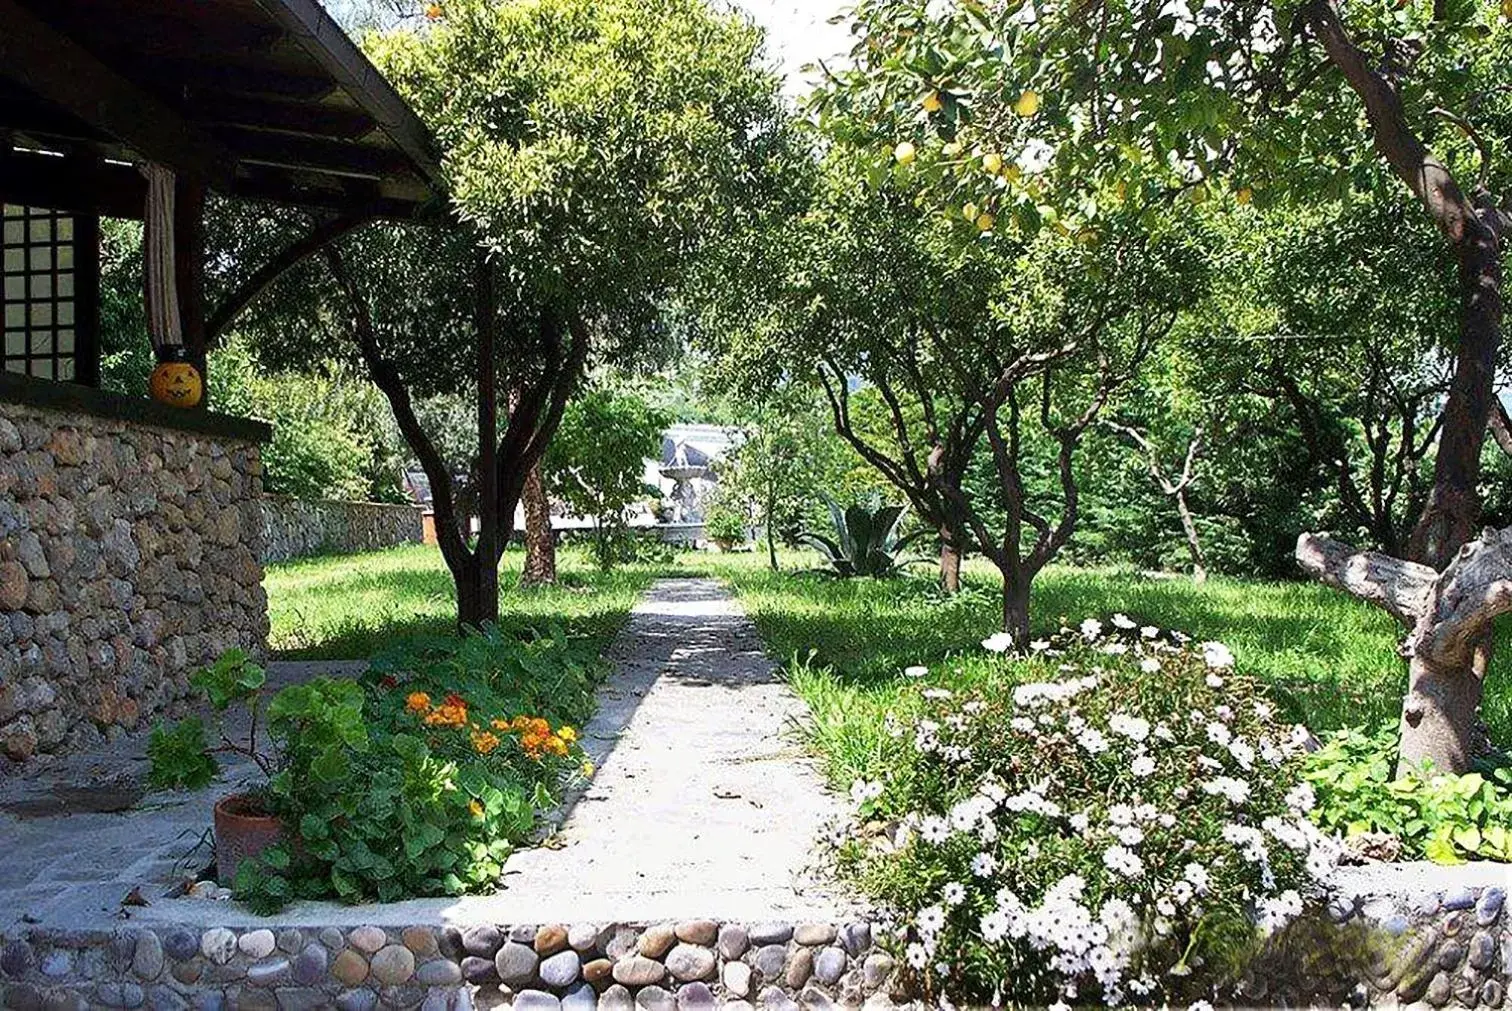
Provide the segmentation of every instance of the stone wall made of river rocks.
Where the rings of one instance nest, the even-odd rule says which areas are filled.
[[[272,563],[323,554],[343,554],[379,550],[423,540],[422,511],[414,505],[335,501],[307,501],[284,496],[269,496],[262,499],[263,562]]]
[[[170,927],[99,932],[34,931],[14,934],[0,949],[0,982],[4,1008],[19,1011],[82,1011],[85,1007],[281,1011],[318,1008],[364,1011],[386,1008],[462,1011],[511,1005],[526,1011],[700,1011],[729,1003],[786,1011],[834,1006],[890,1008],[898,981],[894,959],[874,946],[870,924],[755,924],[695,920],[642,926],[570,924],[453,927],[263,928],[247,929]]]
[[[160,426],[25,403],[0,402],[0,771],[40,753],[86,748],[140,724],[188,694],[188,675],[232,646],[261,650],[268,632],[267,600],[262,585],[261,466],[256,438],[234,438],[237,421],[227,420],[232,436]]]

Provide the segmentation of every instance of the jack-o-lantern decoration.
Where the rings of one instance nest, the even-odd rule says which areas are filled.
[[[160,361],[151,375],[150,388],[153,398],[161,403],[180,408],[194,408],[200,404],[203,394],[203,381],[201,375],[180,348],[165,348],[159,354]]]

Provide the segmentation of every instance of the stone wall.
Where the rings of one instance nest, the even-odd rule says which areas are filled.
[[[1390,879],[1415,873],[1412,864],[1374,868],[1374,877],[1385,880],[1385,886],[1367,879],[1365,888],[1344,888],[1330,908],[1335,924],[1357,924],[1369,929],[1380,941],[1366,973],[1373,1003],[1458,1008],[1502,1008],[1512,976],[1512,933],[1504,912],[1511,870],[1503,865],[1475,865],[1463,871],[1458,868],[1422,869],[1418,874],[1430,878],[1405,889]]]
[[[262,505],[263,562],[270,563],[326,553],[351,553],[374,550],[423,541],[422,514],[417,506],[359,502],[305,501],[284,496],[265,496]]]
[[[262,587],[259,438],[266,438],[266,427],[201,412],[183,412],[61,384],[41,383],[19,386],[11,379],[0,403],[0,772],[34,754],[86,747],[133,727],[188,694],[187,675],[231,646],[263,649],[268,629],[266,598]],[[169,426],[188,413],[183,427]]]
[[[38,931],[13,935],[0,949],[0,987],[6,1008],[200,1008],[269,1009],[333,1008],[356,1011],[395,1007],[458,1011],[511,1005],[525,1011],[711,1011],[722,1003],[784,1011],[838,1007],[888,1008],[903,997],[895,960],[874,945],[870,924],[741,923],[697,920],[647,925],[551,924],[383,927],[173,927],[103,931]]]

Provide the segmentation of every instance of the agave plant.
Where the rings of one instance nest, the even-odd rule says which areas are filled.
[[[906,511],[905,506],[881,506],[875,501],[869,505],[855,504],[844,510],[830,498],[825,497],[834,527],[833,537],[806,530],[801,539],[820,550],[836,575],[845,578],[864,576],[879,578],[895,575],[901,564],[899,557],[908,544],[927,531],[923,531],[901,538],[897,535]]]

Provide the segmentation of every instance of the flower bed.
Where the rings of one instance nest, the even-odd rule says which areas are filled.
[[[899,913],[892,932],[923,992],[974,1002],[1007,998],[1016,1003],[1196,1001],[1230,994],[1267,937],[1295,920],[1321,891],[1338,847],[1310,822],[1314,791],[1302,778],[1305,730],[1283,724],[1261,686],[1233,669],[1233,655],[1219,643],[1201,643],[1117,616],[1107,623],[1093,619],[1032,645],[1031,656],[970,661],[942,675],[965,688],[924,687],[892,715],[878,778],[853,787],[859,818],[841,857],[869,889]],[[1001,653],[1009,644],[995,636],[983,645]]]
[[[516,640],[492,629],[462,637],[417,637],[376,658],[358,682],[324,678],[282,689],[266,705],[267,728],[274,747],[262,754],[254,743],[208,748],[198,720],[154,733],[154,777],[159,785],[204,785],[214,774],[213,752],[230,749],[251,757],[270,775],[252,798],[283,825],[283,840],[235,870],[235,894],[260,913],[273,912],[294,898],[382,901],[483,891],[494,886],[509,854],[535,831],[541,813],[556,806],[565,788],[594,771],[578,745],[575,725],[591,714],[591,691],[602,664],[590,647],[557,631]],[[241,657],[233,657],[196,677],[219,709],[243,699],[258,720],[263,673]]]

